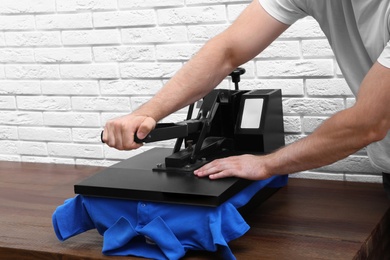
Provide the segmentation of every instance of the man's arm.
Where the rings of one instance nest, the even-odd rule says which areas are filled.
[[[311,135],[268,155],[262,156],[247,155],[234,157],[227,159],[216,160],[199,169],[195,174],[199,176],[209,176],[213,179],[231,176],[235,176],[250,179],[264,179],[274,175],[288,174],[320,167],[335,162],[348,156],[356,152],[371,143],[383,139],[390,129],[390,69],[385,67],[378,63],[375,63],[362,82],[355,105],[334,115],[326,121],[315,131]]]
[[[131,114],[107,122],[104,131],[103,139],[106,144],[121,150],[128,150],[137,148],[141,145],[134,142],[133,137],[136,132],[139,139],[143,139],[155,126],[156,122],[170,114],[198,100],[203,97],[214,88],[230,73],[238,66],[248,61],[257,55],[263,50],[284,31],[289,27],[278,21],[269,15],[261,6],[257,0],[254,0],[243,12],[231,26],[223,32],[209,41],[189,62],[185,64],[165,86],[148,102],[143,105],[137,110]]]

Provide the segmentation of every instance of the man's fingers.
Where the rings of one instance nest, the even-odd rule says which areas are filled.
[[[104,130],[101,134],[101,141],[105,143],[109,146],[115,148],[119,150],[129,150],[136,149],[142,146],[142,142],[137,144],[134,139],[136,131],[137,132],[137,136],[140,140],[144,139],[155,126],[157,122],[153,119],[145,116],[138,116],[128,115],[116,119],[110,120],[106,124]]]
[[[230,177],[232,176],[231,172],[227,170],[225,170],[212,174],[210,174],[209,177],[211,179],[217,179]]]
[[[209,176],[214,179],[215,178],[229,177],[228,176],[226,171],[226,164],[223,162],[227,160],[221,159],[217,159],[219,160],[215,160],[207,164],[195,171],[194,172],[195,175],[200,177]]]
[[[137,134],[138,139],[142,140],[142,139],[146,138],[149,133],[154,129],[156,125],[156,121],[153,118],[147,117],[141,124],[138,129]]]

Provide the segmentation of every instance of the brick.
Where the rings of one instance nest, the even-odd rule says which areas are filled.
[[[73,157],[86,158],[103,158],[103,150],[101,145],[83,144],[58,143],[48,143],[48,152],[50,156],[63,157],[70,157],[75,158]]]
[[[40,142],[30,142],[22,141],[17,143],[17,153],[21,155],[38,155],[43,156],[48,154],[47,150],[46,143]]]
[[[39,94],[41,93],[39,81],[19,81],[13,80],[9,81],[7,80],[3,80],[5,81],[0,81],[0,94],[3,95],[14,95],[27,94],[25,95],[32,94]]]
[[[4,65],[0,65],[0,79],[4,79],[5,77],[5,69]]]
[[[64,64],[60,65],[61,77],[67,79],[111,79],[119,77],[117,66],[116,64]]]
[[[302,53],[303,57],[307,58],[326,57],[333,57],[333,52],[329,44],[328,40],[324,39],[319,39],[321,40],[303,40],[302,43]]]
[[[46,80],[41,82],[42,94],[51,95],[75,95],[79,96],[86,95],[99,95],[99,89],[98,82],[89,80],[79,81],[48,81]],[[1,91],[1,86],[0,89]]]
[[[0,32],[0,46],[5,46],[5,38],[4,33]]]
[[[11,155],[18,154],[18,141],[0,140],[0,148],[1,154],[7,154]]]
[[[301,124],[302,126],[301,118],[297,116],[284,116],[284,131],[290,133],[300,133],[302,130]]]
[[[16,104],[15,97],[11,96],[0,96],[0,109],[16,109]]]
[[[303,131],[306,133],[310,133],[312,132],[321,125],[324,121],[328,119],[328,117],[311,117],[305,116],[303,120]]]
[[[154,78],[171,78],[177,70],[181,69],[182,63],[174,63],[126,63],[120,64],[120,70],[122,78],[149,78],[147,79]]]
[[[225,7],[221,5],[216,6],[211,6],[189,7],[183,8],[163,9],[157,10],[158,21],[160,25],[168,25],[191,24],[208,23],[217,22],[215,23],[222,22],[226,22],[226,12]]]
[[[82,48],[41,48],[35,49],[35,58],[37,62],[44,63],[71,63],[88,62],[92,62],[92,54],[90,48],[80,47]]]
[[[0,49],[0,62],[5,63],[34,63],[35,61],[34,56],[34,52],[32,49],[24,48],[2,48],[4,49]]]
[[[50,46],[61,46],[61,41],[60,32],[54,31],[46,31],[42,32],[36,31],[29,32],[5,32],[5,39],[8,46],[20,46],[31,47],[38,46],[36,47],[43,46],[47,47]]]
[[[24,111],[26,112],[18,111],[0,111],[0,124],[7,125],[42,125],[43,123],[43,117],[41,112],[32,112]]]
[[[80,111],[129,111],[130,107],[129,97],[76,97],[72,97],[72,106],[73,110]]]
[[[4,16],[0,16],[0,30],[9,31],[14,30],[33,30],[35,29],[35,25],[34,16],[32,15],[16,15],[18,16],[12,15],[2,15]]]
[[[283,96],[304,96],[304,85],[302,79],[269,79],[265,80],[249,79],[244,79],[239,83],[240,89],[247,89],[251,90],[256,89],[281,89]]]
[[[0,139],[3,140],[17,140],[18,138],[18,130],[16,126],[0,126]]]
[[[339,66],[336,60],[335,63],[335,70],[336,76],[341,77],[343,77],[343,75]]]
[[[21,160],[21,156],[17,155],[8,155],[0,154],[0,161],[9,161],[20,162]]]
[[[104,81],[100,81],[101,91],[102,95],[154,95],[163,85],[161,80],[122,80],[108,81],[102,80]]]
[[[97,28],[106,27],[104,28],[113,27],[120,27],[139,26],[156,25],[156,16],[154,10],[131,10],[133,11],[107,12],[101,12],[93,14],[94,27]]]
[[[300,56],[300,48],[299,41],[275,41],[270,45],[262,52],[256,57],[261,59],[266,58],[268,59],[271,58],[279,59],[284,58],[294,58],[298,59]]]
[[[197,52],[198,52],[202,45],[196,44],[197,45],[191,44],[184,44],[186,45],[178,44],[175,44],[171,45],[157,45],[156,48],[156,56],[157,60],[179,61],[182,60],[186,61],[190,59]]]
[[[5,68],[7,78],[14,79],[55,79],[60,77],[59,74],[59,69],[58,65],[48,65],[38,64],[35,64],[31,65],[6,65]]]
[[[58,0],[56,1],[57,7],[57,11],[62,12],[84,11],[90,10],[91,11],[117,10],[117,1],[115,0]]]
[[[45,96],[19,96],[17,97],[18,109],[25,110],[43,110],[66,111],[71,109],[70,98],[71,97],[65,97]]]
[[[115,29],[111,30],[107,29],[100,29],[98,30],[82,30],[62,31],[62,40],[64,45],[92,45],[113,44],[120,44],[120,38],[119,31]]]
[[[72,139],[71,132],[70,128],[65,128],[43,127],[19,127],[18,130],[19,139],[21,140],[42,141],[53,141],[70,142]]]
[[[70,14],[61,14],[39,15],[36,16],[36,25],[38,29],[76,29],[89,28],[93,28],[92,21],[92,17],[90,13],[74,13]]]
[[[154,46],[150,45],[144,45],[140,46],[120,46],[98,47],[93,47],[93,50],[95,61],[100,62],[120,62],[143,61],[151,61],[155,59],[155,55]]]
[[[20,0],[16,1],[12,0],[2,0],[1,2],[0,9],[0,13],[7,14],[13,14],[34,13],[40,13],[55,12],[55,0]]]
[[[330,99],[296,98],[290,98],[283,101],[283,107],[284,113],[291,114],[319,115],[331,115],[344,109],[344,104],[343,99],[337,98],[339,99]]]
[[[100,128],[73,128],[72,131],[72,139],[74,142],[91,143],[99,143],[101,142],[100,137],[102,129]]]
[[[88,63],[92,62],[92,53],[90,48],[82,47],[78,47],[76,48],[43,48],[35,49],[35,57],[37,62],[44,63]]]
[[[43,114],[44,124],[48,126],[58,126],[79,127],[95,127],[100,126],[99,113],[72,112],[44,112]]]
[[[147,0],[118,0],[118,4],[119,8],[124,9],[142,8],[149,7],[164,7],[177,6],[181,6],[185,5],[184,0],[167,0],[163,1]]]
[[[306,82],[306,90],[308,95],[311,96],[353,96],[353,94],[350,89],[345,80],[341,78],[342,79],[307,79]]]
[[[182,26],[172,26],[168,27],[162,27],[140,28],[135,28],[123,29],[121,30],[122,34],[122,39],[123,43],[128,43],[132,44],[137,43],[166,43],[183,42],[187,41],[187,32],[186,27]]]
[[[257,68],[257,72],[258,76],[263,77],[283,77],[281,78],[290,77],[326,77],[333,76],[333,61],[328,59],[321,60],[302,60],[264,61],[256,61]]]

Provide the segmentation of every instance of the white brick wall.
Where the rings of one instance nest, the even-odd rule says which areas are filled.
[[[169,0],[163,1],[135,0],[2,0],[0,7],[0,160],[77,164],[109,165],[144,150],[126,152],[114,150],[100,143],[100,131],[107,120],[130,112],[154,95],[163,85],[206,41],[226,28],[248,4],[250,0]],[[244,66],[248,70],[241,82],[241,89],[266,88],[281,88],[284,96],[284,106],[286,141],[291,142],[311,133],[322,122],[334,113],[352,105],[354,99],[340,72],[328,43],[314,19],[306,18],[296,23],[266,50]],[[297,174],[297,177],[363,181],[380,181],[380,176],[371,168],[364,149],[355,155],[327,167]],[[184,119],[185,111],[180,111],[166,119],[176,121]],[[230,82],[226,80],[221,83],[221,87],[229,87]]]

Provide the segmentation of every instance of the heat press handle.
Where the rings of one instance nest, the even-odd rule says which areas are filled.
[[[158,124],[157,124],[155,129],[154,129],[143,139],[139,139],[135,133],[134,137],[134,141],[137,143],[147,143],[166,140],[177,138],[185,137],[188,136],[188,128],[187,124],[160,123]],[[103,136],[104,131],[102,131],[101,134],[101,142],[104,143]]]
[[[182,124],[178,123],[158,123],[156,126],[144,139],[140,140],[135,133],[134,140],[135,142],[140,143],[148,143],[152,142],[161,141],[178,138],[187,137],[189,133],[189,128],[187,124],[185,123]]]
[[[136,143],[143,143],[143,141],[139,139],[136,135],[135,133],[134,140]],[[101,142],[104,143],[105,143],[103,139],[104,130],[101,131],[100,139],[101,137]]]

